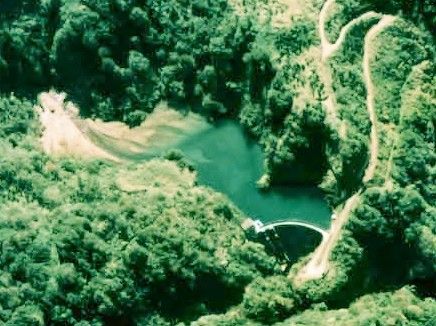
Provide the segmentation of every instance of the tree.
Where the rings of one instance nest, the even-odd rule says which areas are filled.
[[[245,286],[255,278],[277,272],[275,259],[266,254],[262,245],[247,241],[239,225],[242,219],[241,213],[222,196],[209,190],[176,183],[172,187],[176,195],[168,195],[164,185],[156,185],[152,192],[124,193],[115,184],[116,167],[100,162],[81,163],[72,159],[53,161],[42,154],[24,150],[2,140],[2,157],[0,161],[0,238],[2,245],[0,268],[4,277],[0,286],[0,320],[7,323],[52,324],[75,324],[80,322],[94,324],[115,324],[122,320],[131,322],[144,323],[151,320],[165,324],[167,319],[189,321],[206,314],[224,312],[230,306],[240,302]],[[175,162],[170,164],[176,172],[188,167],[182,164],[179,168]],[[182,297],[185,304],[179,305]]]
[[[282,320],[300,308],[300,299],[295,293],[290,282],[286,277],[280,276],[273,277],[262,279],[257,279],[247,287],[242,304],[244,313],[250,318],[263,324],[272,324]]]

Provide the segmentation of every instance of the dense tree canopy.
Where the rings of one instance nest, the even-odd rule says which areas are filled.
[[[38,135],[32,102],[11,96],[0,101],[1,140],[0,175],[0,241],[1,245],[0,266],[0,320],[11,325],[50,325],[73,324],[94,325],[131,323],[148,325],[153,320],[167,322],[193,319],[206,313],[222,311],[241,300],[245,286],[255,278],[277,273],[276,260],[266,254],[262,245],[248,241],[239,225],[244,217],[225,197],[205,188],[193,186],[191,181],[183,179],[194,172],[185,171],[182,177],[176,179],[148,176],[140,180],[147,188],[136,193],[123,191],[124,178],[130,173],[138,174],[145,170],[160,171],[160,176],[170,172],[182,175],[182,169],[190,169],[178,155],[167,157],[180,162],[149,161],[142,166],[132,166],[120,172],[116,165],[98,161],[83,162],[70,158],[53,159],[40,152],[35,139]]]
[[[108,120],[121,120],[133,125],[140,123],[162,97],[199,107],[202,103],[206,113],[213,116],[235,110],[241,100],[242,64],[243,54],[248,51],[252,28],[249,20],[236,19],[226,0],[209,2],[201,1],[90,1],[85,0],[69,1],[52,0],[48,1],[30,1],[19,4],[4,4],[0,33],[0,75],[3,81],[1,88],[8,90],[30,86],[56,86],[64,89],[88,111],[81,112]]]
[[[431,300],[419,300],[410,288],[403,288],[393,293],[385,293],[373,294],[364,296],[351,305],[348,309],[326,311],[324,306],[320,306],[313,310],[309,310],[299,316],[293,317],[278,325],[307,325],[312,323],[323,325],[329,323],[336,325],[387,325],[392,324],[417,325],[424,325],[427,323],[431,323],[435,312],[434,302]]]
[[[114,167],[97,162],[83,164],[70,159],[54,161],[39,153],[22,147],[14,148],[7,141],[2,141],[0,165],[0,235],[2,246],[0,264],[1,274],[0,319],[4,321],[31,320],[40,325],[74,324],[80,322],[95,324],[118,324],[117,320],[128,322],[157,314],[168,320],[189,319],[211,311],[219,311],[240,300],[245,285],[256,277],[276,272],[275,259],[267,256],[262,246],[246,240],[239,226],[241,215],[226,199],[205,189],[182,184],[171,184],[174,195],[167,194],[166,186],[150,186],[149,190],[137,193],[123,193],[107,176],[115,173]],[[148,164],[160,164],[156,160]]]
[[[320,60],[317,14],[323,1],[308,1],[292,14],[285,27],[274,25],[272,17],[281,4],[276,1],[244,0],[28,0],[24,1],[0,0],[0,323],[8,325],[173,325],[179,323],[202,325],[336,324],[341,325],[431,324],[435,314],[434,296],[436,215],[435,202],[436,129],[434,43],[434,8],[429,1],[406,1],[338,0],[326,26],[333,41],[345,23],[369,10],[402,16],[376,40],[371,68],[375,85],[382,89],[376,95],[380,148],[377,176],[367,184],[361,184],[369,159],[368,148],[371,126],[366,105],[367,91],[362,70],[364,36],[379,18],[364,20],[350,30],[340,50],[322,67]],[[291,279],[305,258],[292,268],[288,277],[282,274],[277,260],[266,253],[262,244],[248,240],[239,225],[246,218],[225,196],[195,184],[195,170],[179,153],[172,152],[164,157],[139,164],[126,165],[67,157],[50,157],[42,152],[37,140],[41,133],[33,100],[37,92],[51,88],[64,91],[80,106],[82,115],[110,121],[122,121],[131,126],[139,125],[162,99],[184,109],[199,112],[211,120],[227,117],[237,119],[262,146],[265,155],[263,184],[321,183],[331,207],[340,207],[346,199],[359,190],[360,200],[330,257],[332,271],[322,279],[298,285]],[[335,97],[338,118],[344,122],[344,131],[333,126],[323,104],[331,92]],[[132,180],[141,183],[140,191],[124,186]],[[331,80],[326,80],[326,69],[331,71]]]

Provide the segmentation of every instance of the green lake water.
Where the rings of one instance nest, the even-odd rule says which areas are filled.
[[[158,130],[160,139],[165,139],[142,153],[131,153],[121,145],[114,143],[112,139],[97,133],[88,135],[94,142],[114,155],[127,160],[140,162],[161,155],[168,150],[175,149],[182,151],[184,155],[195,167],[198,172],[198,182],[227,195],[249,218],[261,220],[265,224],[284,220],[289,221],[304,221],[328,230],[330,223],[331,213],[321,191],[316,186],[301,186],[273,187],[265,191],[257,188],[256,183],[263,174],[263,166],[264,156],[259,145],[244,133],[243,129],[236,121],[224,120],[199,132],[187,133],[162,127]],[[294,227],[286,227],[286,229],[297,229]],[[297,172],[290,170],[290,174]]]
[[[331,212],[320,190],[316,186],[274,187],[266,191],[259,190],[256,186],[256,181],[263,175],[263,154],[260,146],[246,136],[242,128],[238,123],[231,121],[222,121],[214,127],[190,137],[174,147],[182,151],[198,172],[198,178],[199,182],[227,195],[243,212],[253,219],[259,219],[265,224],[281,220],[295,220],[307,222],[325,229],[329,228]]]
[[[173,149],[181,151],[189,162],[193,164],[198,173],[197,179],[199,184],[208,186],[224,194],[251,219],[259,219],[265,224],[282,221],[297,221],[309,223],[324,229],[329,229],[331,218],[331,212],[321,191],[315,186],[302,186],[272,187],[267,190],[261,190],[256,187],[256,183],[263,174],[263,166],[264,156],[260,146],[246,135],[242,127],[235,121],[225,120],[196,132],[182,131],[163,126],[158,129],[156,138],[162,141],[156,143],[142,152],[131,153],[127,147],[115,142],[111,138],[99,133],[87,133],[91,140],[114,155],[126,160],[140,162],[161,156],[166,152]],[[275,231],[280,240],[280,245],[292,261],[313,251],[321,240],[321,234],[310,229],[298,226],[279,226]],[[289,173],[294,174],[299,173],[290,169]]]

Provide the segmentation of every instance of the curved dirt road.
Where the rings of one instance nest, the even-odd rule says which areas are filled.
[[[339,50],[351,28],[362,21],[372,18],[381,18],[383,15],[370,11],[352,20],[341,29],[338,39],[333,44],[328,40],[325,29],[326,20],[329,10],[334,3],[334,0],[327,0],[324,4],[319,14],[318,23],[318,30],[321,42],[321,53],[322,63],[324,63]],[[327,89],[331,90],[329,96],[323,102],[328,117],[332,126],[336,126],[338,130],[340,137],[344,139],[346,136],[346,125],[344,121],[340,121],[337,114],[335,98],[333,94],[331,77],[325,64],[322,64],[322,75]]]
[[[341,30],[338,38],[334,44],[330,43],[326,35],[325,26],[326,19],[329,12],[330,7],[334,4],[335,0],[327,0],[323,6],[319,15],[319,23],[318,28],[321,41],[322,57],[323,61],[327,60],[330,57],[339,49],[345,39],[346,36],[351,28],[362,21],[372,18],[378,18],[382,17],[382,15],[372,11],[365,13],[358,17],[352,20],[344,26]]]
[[[345,38],[345,36],[352,26],[365,19],[373,17],[382,17],[380,21],[369,30],[365,37],[363,63],[363,72],[367,94],[367,108],[371,124],[370,147],[370,159],[362,181],[365,183],[369,181],[374,177],[378,162],[379,144],[377,128],[377,119],[374,102],[374,86],[372,82],[370,66],[370,61],[373,54],[373,50],[371,45],[374,38],[382,31],[394,22],[395,17],[388,15],[382,15],[370,12],[355,19],[341,29],[340,36],[336,42],[332,44],[327,40],[324,27],[326,15],[330,6],[334,3],[334,0],[327,0],[324,5],[320,13],[319,24],[319,30],[321,39],[322,55],[324,60],[331,56],[341,45]],[[328,272],[330,254],[339,238],[341,230],[344,225],[348,220],[351,213],[358,204],[360,199],[361,189],[345,202],[343,209],[338,214],[336,220],[332,222],[328,237],[324,238],[307,264],[299,272],[296,279],[299,282],[320,278]],[[335,110],[335,108],[327,108],[330,110]],[[333,102],[329,101],[331,106]]]
[[[362,181],[365,183],[369,181],[374,177],[376,168],[378,163],[379,144],[377,128],[377,124],[378,124],[374,100],[374,87],[371,76],[370,62],[373,52],[371,45],[373,39],[382,31],[393,23],[395,19],[395,16],[386,15],[373,27],[372,27],[365,37],[365,42],[363,62],[363,71],[367,93],[367,107],[371,125],[371,131],[370,160]]]

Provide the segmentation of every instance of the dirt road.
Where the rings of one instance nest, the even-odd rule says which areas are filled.
[[[372,27],[365,37],[363,63],[363,71],[365,83],[367,91],[367,108],[371,124],[370,147],[370,160],[362,181],[365,183],[369,181],[374,177],[378,162],[379,144],[377,125],[378,123],[374,100],[374,86],[372,81],[370,65],[370,61],[373,56],[372,42],[379,33],[394,23],[395,18],[394,16],[386,15],[373,27]]]
[[[334,0],[327,0],[324,5],[320,13],[319,22],[319,32],[321,40],[322,54],[323,60],[327,60],[334,52],[338,50],[344,40],[346,35],[352,26],[365,19],[376,17],[382,17],[379,22],[370,29],[365,37],[363,63],[363,72],[367,93],[367,108],[371,126],[369,162],[362,181],[365,183],[373,179],[378,163],[379,144],[377,128],[378,124],[374,100],[374,87],[371,76],[370,62],[373,55],[372,42],[378,34],[394,22],[395,17],[387,15],[382,16],[373,12],[366,13],[347,24],[340,32],[340,36],[336,42],[332,44],[327,40],[324,26],[329,7],[334,3]],[[332,251],[340,237],[342,228],[348,220],[351,213],[358,205],[360,198],[361,190],[349,197],[335,219],[332,224],[327,236],[316,249],[308,263],[301,269],[297,276],[296,281],[299,282],[320,278],[327,273],[329,266],[329,259]],[[327,106],[327,110],[335,110],[333,101],[328,99]]]

